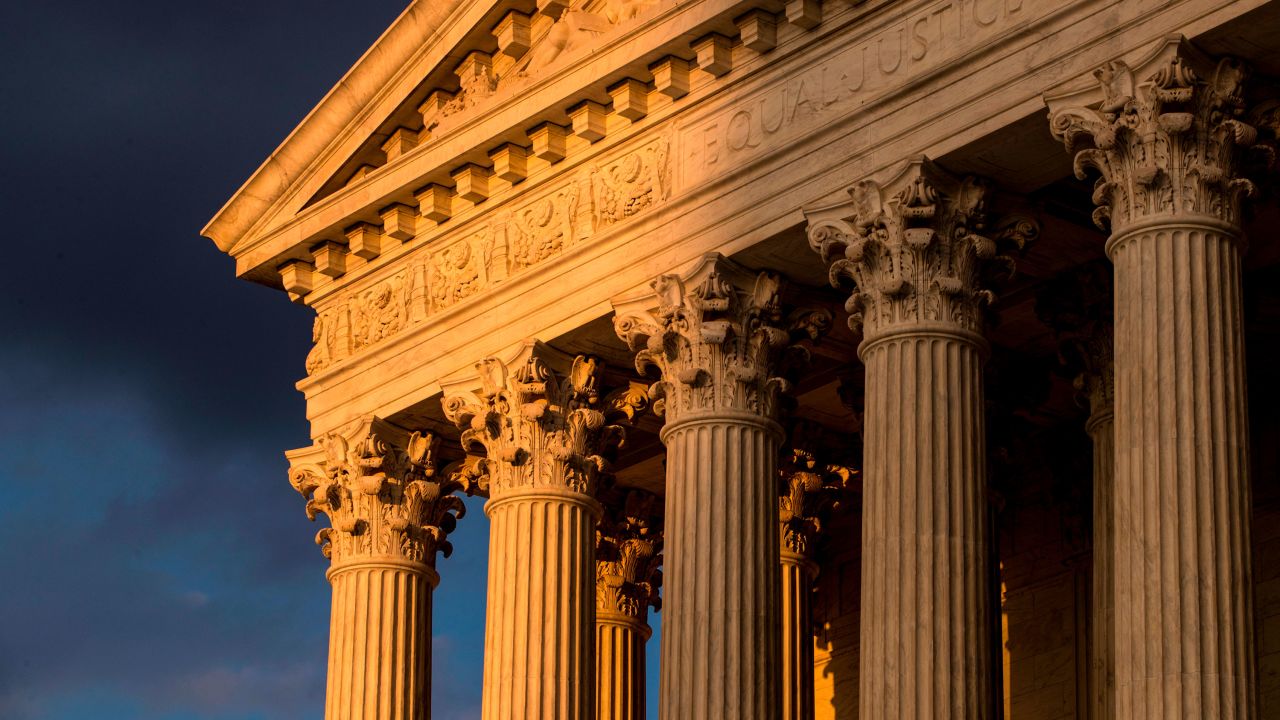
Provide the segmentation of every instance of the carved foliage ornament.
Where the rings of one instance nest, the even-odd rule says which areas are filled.
[[[560,488],[591,496],[609,466],[602,453],[622,442],[625,434],[620,426],[609,424],[599,402],[598,382],[599,362],[593,358],[578,356],[565,376],[554,370],[538,346],[526,358],[510,365],[492,356],[476,364],[482,389],[477,392],[449,396],[444,399],[444,414],[462,430],[463,448],[484,450],[486,457],[464,468],[472,476],[467,480],[486,488],[495,498],[507,491],[529,488]]]
[[[448,556],[452,549],[446,538],[465,511],[461,499],[452,494],[461,488],[449,480],[436,477],[434,436],[407,432],[373,418],[349,436],[334,434],[320,440],[326,456],[323,462],[298,465],[289,470],[290,483],[306,500],[306,513],[312,521],[320,512],[328,516],[332,525],[319,531],[315,540],[335,565],[370,556],[389,556],[433,566],[437,550]]]
[[[1240,175],[1246,151],[1258,151],[1267,165],[1273,160],[1274,148],[1259,143],[1259,129],[1245,121],[1245,83],[1249,72],[1241,61],[1227,57],[1215,63],[1185,41],[1178,39],[1167,41],[1153,57],[1133,68],[1118,60],[1095,70],[1096,86],[1089,91],[1049,100],[1052,132],[1073,152],[1076,177],[1084,179],[1091,168],[1101,173],[1093,191],[1094,221],[1100,228],[1118,231],[1135,222],[1163,215],[1200,215],[1239,225],[1241,198],[1255,194],[1254,184]]]
[[[1056,277],[1041,290],[1036,299],[1036,312],[1041,321],[1053,330],[1059,345],[1059,364],[1074,376],[1074,384],[1094,413],[1114,407],[1113,337],[1114,333],[1113,313],[1112,270],[1109,262],[1098,260]]]
[[[860,472],[852,466],[832,462],[831,453],[817,449],[823,445],[850,444],[851,438],[831,438],[825,428],[808,422],[800,421],[793,424],[789,433],[792,439],[791,449],[783,454],[779,467],[779,506],[780,540],[782,549],[809,559],[813,558],[817,536],[821,533],[825,519],[848,499],[858,486]]]
[[[789,321],[783,314],[780,296],[782,278],[770,272],[751,273],[719,256],[710,256],[698,274],[703,278],[689,286],[677,275],[664,275],[652,282],[657,308],[642,314],[620,313],[615,319],[615,331],[636,353],[636,367],[642,374],[650,367],[659,370],[662,379],[649,390],[654,412],[666,415],[669,424],[685,417],[709,412],[738,411],[776,420],[780,394],[791,386],[784,376],[788,369],[806,365],[809,352],[795,343],[807,334],[810,340],[830,323],[830,314],[820,310],[796,315]]]
[[[660,608],[662,530],[661,523],[662,499],[642,490],[624,489],[610,502],[605,503],[605,513],[598,526],[597,539],[597,610],[642,619],[648,607]]]
[[[365,289],[353,291],[340,303],[319,312],[313,331],[313,348],[306,361],[307,374],[316,374],[411,326],[477,296],[508,278],[556,257],[591,238],[598,231],[643,212],[668,198],[670,190],[669,138],[661,136],[626,155],[585,168],[565,182],[522,203],[448,243],[431,247],[410,271],[398,273]]]
[[[1021,249],[1039,234],[1038,224],[1025,218],[1014,219],[998,229],[988,226],[987,183],[975,177],[955,178],[922,157],[911,161],[898,177],[883,185],[873,180],[862,181],[850,190],[852,201],[848,218],[813,221],[808,228],[809,245],[831,263],[830,280],[835,287],[851,280],[855,290],[846,303],[850,327],[870,339],[899,327],[935,323],[977,333],[982,327],[982,310],[995,296],[986,286],[992,275],[1011,275],[1015,264],[1008,251]]]

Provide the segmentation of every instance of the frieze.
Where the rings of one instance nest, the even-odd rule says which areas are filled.
[[[784,147],[844,116],[865,108],[869,103],[913,79],[983,45],[1015,25],[1047,14],[1061,4],[1023,0],[947,0],[924,7],[861,41],[851,43],[832,54],[830,58],[807,69],[800,69],[680,131],[680,188],[690,188]]]
[[[564,180],[493,216],[452,242],[427,249],[396,274],[346,296],[318,312],[313,332],[313,347],[305,366],[309,376],[322,371],[346,358],[471,299],[510,278],[589,240],[599,231],[644,213],[668,199],[671,192],[670,138],[662,134],[629,153],[581,168]]]
[[[354,352],[374,344],[401,331],[409,322],[412,282],[414,275],[406,269],[356,295],[351,305],[351,347]]]

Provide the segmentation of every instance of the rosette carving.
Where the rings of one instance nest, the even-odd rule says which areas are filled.
[[[508,491],[525,488],[562,488],[586,495],[594,495],[601,478],[609,467],[604,453],[624,440],[623,428],[610,423],[598,391],[600,361],[583,355],[573,358],[564,374],[553,368],[557,353],[538,343],[522,358],[509,363],[492,356],[477,363],[479,390],[448,395],[444,399],[444,414],[462,430],[461,443],[467,451],[480,450],[486,455],[463,468],[470,474],[468,482],[486,489],[494,498]]]
[[[661,519],[662,499],[642,490],[627,489],[620,492],[616,503],[605,503],[606,509],[598,527],[596,563],[597,571],[597,610],[643,620],[648,607],[660,608],[662,529]]]
[[[777,418],[779,396],[791,386],[784,376],[788,369],[801,367],[808,362],[808,351],[796,343],[801,339],[813,339],[820,328],[829,327],[831,315],[822,310],[792,315],[794,322],[785,319],[780,294],[783,282],[780,276],[767,272],[753,273],[718,255],[710,255],[689,278],[663,274],[652,283],[653,295],[616,307],[615,331],[636,353],[636,368],[642,373],[652,367],[659,371],[662,379],[650,388],[649,396],[654,413],[666,415],[669,423],[693,415],[731,411],[748,413],[771,419]],[[815,321],[815,315],[826,313],[826,323]]]
[[[896,177],[885,184],[866,179],[849,190],[852,203],[840,209],[844,217],[812,219],[808,229],[809,246],[830,263],[830,281],[836,288],[849,281],[855,289],[846,303],[850,327],[870,339],[903,326],[943,324],[974,332],[981,331],[983,308],[995,299],[987,286],[994,276],[1011,275],[1015,265],[1010,250],[1020,250],[1040,233],[1038,224],[1026,218],[1015,218],[997,227],[989,225],[986,182],[976,177],[955,178],[924,158],[916,158]]]
[[[789,433],[793,440],[791,449],[785,452],[779,465],[779,515],[781,548],[811,560],[825,520],[846,501],[858,482],[859,471],[849,465],[834,463],[829,454],[817,449],[829,435],[824,429],[811,423],[801,421],[794,424]]]
[[[1259,142],[1259,129],[1245,121],[1245,84],[1249,73],[1244,64],[1235,58],[1211,59],[1181,38],[1166,40],[1153,55],[1133,68],[1118,60],[1097,69],[1089,88],[1045,99],[1050,107],[1052,133],[1074,154],[1075,174],[1082,181],[1092,169],[1100,174],[1093,191],[1095,224],[1117,232],[1136,222],[1164,215],[1200,215],[1239,225],[1242,198],[1255,194],[1254,183],[1240,175],[1248,151],[1258,151],[1269,165],[1275,149]]]
[[[351,434],[332,434],[319,440],[325,457],[322,461],[295,465],[289,472],[290,483],[306,500],[306,513],[313,521],[321,512],[329,518],[330,526],[317,532],[316,542],[335,565],[372,556],[389,556],[433,566],[437,551],[448,557],[452,549],[446,538],[466,511],[461,499],[452,493],[462,488],[450,480],[437,478],[434,454],[436,442],[432,435],[406,431],[376,417],[363,421]]]
[[[1053,329],[1059,345],[1059,362],[1064,369],[1073,375],[1075,388],[1087,401],[1092,412],[1096,413],[1114,407],[1113,338],[1114,334],[1113,311],[1112,272],[1109,263],[1099,260],[1057,277],[1043,288],[1036,300],[1036,313],[1043,323]]]

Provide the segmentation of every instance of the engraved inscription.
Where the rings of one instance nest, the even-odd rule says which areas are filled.
[[[688,187],[728,171],[846,115],[922,73],[935,68],[978,46],[1034,14],[1052,9],[1055,3],[1030,3],[1026,0],[947,0],[924,9],[839,52],[827,60],[749,96],[744,100],[681,131],[682,187]]]

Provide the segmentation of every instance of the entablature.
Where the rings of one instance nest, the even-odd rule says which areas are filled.
[[[1016,0],[938,0],[902,3],[826,4],[827,16],[814,30],[782,26],[775,49],[762,56],[736,40],[729,61],[736,71],[721,77],[696,71],[688,93],[675,100],[647,85],[647,113],[630,120],[608,111],[602,140],[576,139],[563,160],[537,165],[531,152],[525,180],[510,183],[491,171],[488,199],[458,204],[459,179],[450,177],[455,195],[447,218],[417,223],[409,240],[394,238],[376,211],[384,199],[374,188],[413,188],[423,163],[454,167],[444,148],[480,153],[487,128],[517,127],[521,102],[504,97],[476,124],[411,150],[383,169],[314,205],[291,226],[300,231],[331,203],[361,211],[359,233],[381,228],[384,241],[371,262],[355,254],[370,238],[329,235],[326,241],[346,247],[344,274],[320,277],[321,257],[312,254],[314,284],[304,300],[317,309],[316,341],[303,383],[314,433],[370,411],[389,416],[440,391],[436,380],[522,337],[553,338],[609,313],[609,301],[712,250],[732,255],[801,224],[799,208],[823,202],[866,175],[924,151],[936,157],[1042,110],[1039,94],[1059,81],[1088,72],[1097,64],[1100,45],[1113,57],[1132,52],[1169,31],[1211,27],[1258,4],[1238,1],[1231,8],[1208,10],[1194,3],[1087,1],[1058,5]],[[575,76],[588,88],[598,59],[617,49],[612,46],[550,80],[532,84],[521,97],[563,97]],[[684,12],[710,11],[712,2],[668,7],[628,32],[640,37]],[[693,24],[697,31],[674,36],[691,43],[707,26]],[[665,58],[672,50],[658,43],[653,51]],[[317,223],[331,232],[346,222]]]

